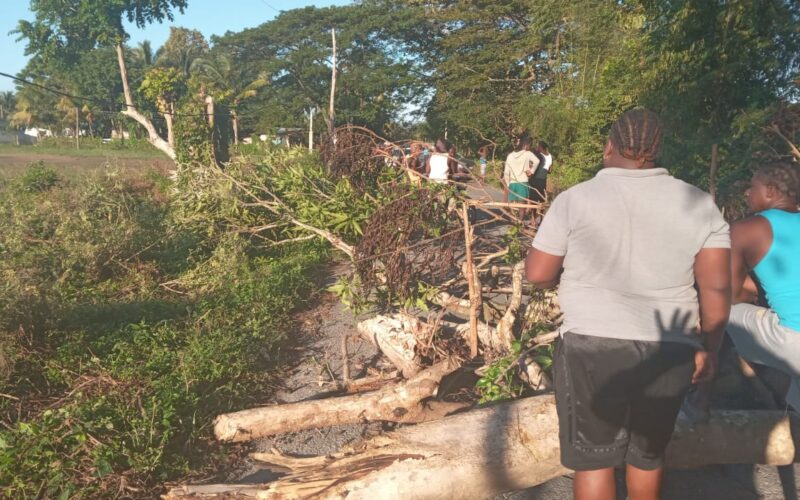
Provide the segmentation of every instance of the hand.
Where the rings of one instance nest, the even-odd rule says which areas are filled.
[[[716,372],[718,361],[717,353],[713,353],[705,350],[698,350],[695,354],[695,369],[692,378],[692,383],[695,384],[708,382],[712,380]]]

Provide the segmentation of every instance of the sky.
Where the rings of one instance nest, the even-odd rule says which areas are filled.
[[[131,37],[129,44],[135,45],[144,40],[149,40],[155,50],[165,42],[169,34],[169,26],[178,26],[198,30],[208,38],[212,35],[221,35],[228,31],[240,31],[246,28],[255,27],[276,17],[280,11],[311,6],[322,7],[351,4],[352,0],[227,0],[223,2],[219,0],[188,0],[188,7],[183,14],[176,13],[174,21],[162,24],[156,23],[148,25],[145,29],[138,29],[133,26],[126,26]],[[18,21],[22,19],[32,20],[33,16],[28,7],[30,3],[26,0],[0,0],[0,72],[16,74],[25,66],[28,58],[24,55],[25,41],[16,42],[17,35],[8,33],[16,28]],[[14,90],[15,86],[12,80],[0,76],[0,91]]]

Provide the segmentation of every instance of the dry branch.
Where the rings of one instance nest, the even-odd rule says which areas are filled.
[[[466,253],[465,258],[463,274],[468,283],[469,299],[470,306],[469,311],[469,337],[470,355],[472,359],[478,356],[478,318],[481,305],[481,288],[479,278],[475,270],[472,254],[473,237],[474,231],[469,221],[468,208],[465,203],[462,207],[462,217],[464,228]]]
[[[524,261],[521,261],[514,265],[512,276],[512,294],[509,300],[508,308],[498,324],[497,329],[498,342],[504,348],[506,352],[510,350],[513,337],[513,327],[516,320],[517,312],[521,304],[522,290],[522,284],[524,268]]]
[[[246,491],[230,489],[226,492],[236,498],[284,499],[289,498],[341,499],[468,499],[489,498],[503,492],[531,487],[566,473],[559,460],[558,426],[553,396],[537,396],[464,413],[421,425],[406,427],[363,443],[357,449],[327,457],[294,458],[271,454],[259,454],[253,458],[290,469],[291,473],[272,483],[249,487]],[[772,411],[725,411],[712,413],[710,422],[692,427],[678,426],[667,453],[668,465],[674,467],[695,467],[707,464],[756,463],[779,465],[791,463],[796,453],[789,418],[785,413]],[[164,498],[170,499],[186,498],[211,491],[219,498],[224,486],[186,486],[172,489]]]
[[[459,367],[455,360],[446,360],[421,372],[408,381],[389,384],[377,391],[347,396],[250,409],[218,416],[214,423],[215,436],[222,441],[246,441],[262,437],[308,429],[325,427],[365,421],[388,421],[414,423],[439,418],[454,410],[453,406],[441,405],[425,406],[422,401],[436,395],[440,380]]]

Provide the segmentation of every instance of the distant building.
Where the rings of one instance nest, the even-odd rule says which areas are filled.
[[[24,135],[37,138],[46,138],[53,137],[53,134],[51,130],[42,128],[34,127],[29,127],[24,130]]]

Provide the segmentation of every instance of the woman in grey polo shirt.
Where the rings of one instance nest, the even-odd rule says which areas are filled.
[[[562,464],[576,471],[574,483],[575,499],[615,499],[614,467],[625,466],[630,499],[658,499],[661,484],[664,451],[670,439],[680,405],[691,383],[709,379],[714,374],[717,352],[730,308],[730,230],[709,194],[676,179],[655,164],[661,145],[661,124],[655,113],[639,109],[626,112],[612,126],[604,152],[603,168],[597,176],[558,195],[545,216],[526,261],[526,278],[542,289],[559,285],[559,299],[565,318],[555,360],[555,380]]]

